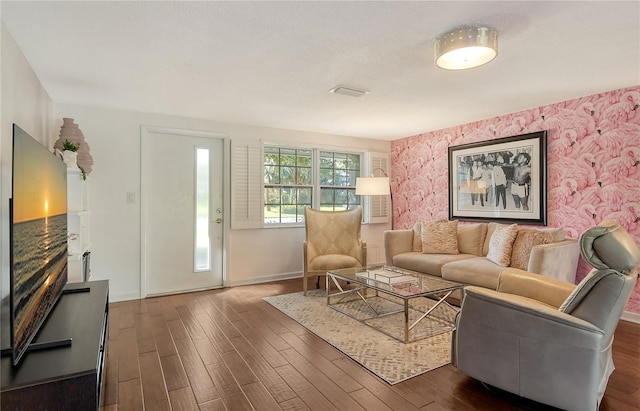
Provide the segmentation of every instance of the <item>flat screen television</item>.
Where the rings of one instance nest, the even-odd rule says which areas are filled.
[[[14,366],[19,364],[42,325],[57,302],[67,281],[67,181],[66,164],[15,124],[13,124],[13,152],[12,195],[10,205],[11,222],[10,227],[11,268],[10,273],[10,293],[11,353]]]

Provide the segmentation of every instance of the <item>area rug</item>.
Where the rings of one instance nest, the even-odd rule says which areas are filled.
[[[451,331],[443,332],[437,335],[406,344],[331,308],[326,306],[326,295],[324,290],[311,290],[305,298],[302,292],[263,298],[269,303],[336,348],[391,385],[395,384],[450,363]],[[362,302],[352,299],[341,308],[349,311],[357,316],[359,311],[364,312]],[[368,300],[379,311],[394,309],[394,302],[381,299]],[[382,317],[391,325],[396,325],[399,333],[402,329],[402,319],[394,316]],[[416,317],[414,312],[410,317]]]

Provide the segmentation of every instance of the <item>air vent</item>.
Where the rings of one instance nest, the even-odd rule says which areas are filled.
[[[341,86],[337,86],[332,89],[328,91],[331,93],[340,94],[355,97],[360,97],[364,96],[370,92],[366,90],[357,89],[352,87]]]

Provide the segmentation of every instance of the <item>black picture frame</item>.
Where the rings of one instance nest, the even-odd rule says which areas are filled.
[[[449,220],[489,221],[535,225],[547,225],[547,153],[546,149],[547,131],[541,131],[521,135],[449,147],[448,152],[449,180]]]

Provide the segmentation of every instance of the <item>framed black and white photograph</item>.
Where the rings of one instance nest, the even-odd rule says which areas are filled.
[[[449,219],[477,221],[490,221],[536,225],[547,225],[547,211],[546,130],[522,135],[449,147],[448,155],[449,169]]]

